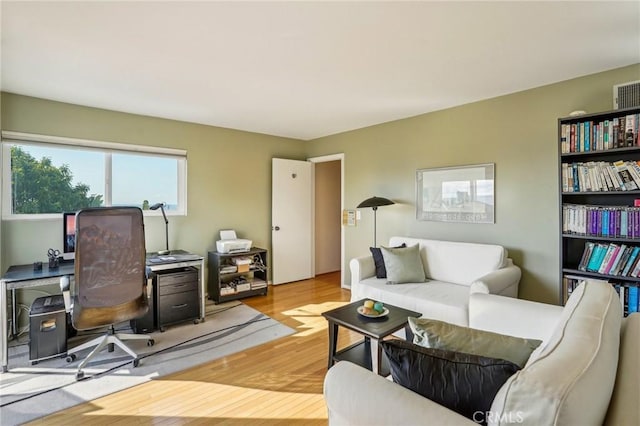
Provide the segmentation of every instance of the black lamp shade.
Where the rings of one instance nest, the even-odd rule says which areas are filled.
[[[377,247],[376,230],[376,225],[377,219],[376,214],[379,206],[384,206],[396,204],[394,202],[388,199],[382,197],[378,197],[374,196],[363,201],[356,208],[372,208],[374,215],[374,247]]]
[[[377,209],[377,207],[382,206],[391,205],[395,204],[394,202],[386,198],[374,196],[363,201],[356,207],[359,208],[372,208]]]

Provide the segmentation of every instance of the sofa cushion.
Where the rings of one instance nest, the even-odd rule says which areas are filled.
[[[507,258],[506,250],[502,246],[496,245],[433,240],[405,237],[391,237],[389,246],[396,246],[404,243],[408,246],[419,244],[426,277],[431,279],[463,285],[469,285],[479,278],[504,266]]]
[[[420,346],[478,355],[491,358],[504,359],[514,363],[521,368],[525,365],[533,350],[541,344],[541,340],[528,339],[500,334],[488,331],[473,329],[431,319],[408,317],[408,323],[414,336],[413,343]]]
[[[602,424],[609,404],[616,375],[622,314],[619,297],[611,285],[605,282],[587,281],[574,290],[563,311],[558,324],[551,337],[532,354],[524,369],[520,370],[505,383],[496,396],[491,408],[492,415],[489,424],[507,424],[510,418],[518,417],[522,424],[533,425],[543,424],[547,425]]]
[[[387,273],[387,283],[391,284],[414,283],[420,283],[425,281],[425,276],[424,267],[421,259],[419,245],[396,248],[381,247],[381,251],[384,259],[385,266]]]
[[[376,276],[378,278],[386,278],[387,276],[384,260],[380,247],[369,247],[374,261]],[[401,245],[393,248],[397,248],[406,247],[406,243]]]
[[[438,319],[459,325],[468,325],[468,311],[469,287],[438,281],[429,281],[428,284],[422,283],[407,283],[400,285],[387,285],[385,279],[379,279],[372,277],[362,281],[352,294],[352,301],[366,298],[379,301],[406,309],[423,313],[423,317]]]
[[[488,411],[496,394],[505,381],[520,368],[516,365],[503,359],[494,359],[476,355],[431,348],[426,348],[401,340],[389,340],[381,343],[390,365],[393,381],[474,421],[480,415],[484,420],[484,413]]]

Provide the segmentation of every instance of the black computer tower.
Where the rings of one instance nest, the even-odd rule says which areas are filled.
[[[41,297],[34,300],[29,313],[29,335],[30,361],[34,364],[41,360],[58,356],[65,356],[67,351],[67,318],[65,310],[64,300],[62,295]]]
[[[149,309],[146,314],[141,317],[131,320],[130,325],[134,333],[138,334],[145,333],[151,333],[157,330],[157,317],[155,305],[155,280],[149,279],[147,281],[147,297]]]

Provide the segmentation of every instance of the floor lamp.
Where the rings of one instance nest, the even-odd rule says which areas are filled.
[[[363,201],[356,208],[372,208],[374,213],[374,247],[377,247],[376,233],[377,211],[378,207],[381,206],[392,205],[396,203],[388,199],[374,196]]]

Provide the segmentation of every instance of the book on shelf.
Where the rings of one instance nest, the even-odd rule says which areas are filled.
[[[619,160],[613,163],[609,163],[602,161],[598,162],[594,161],[588,162],[561,163],[561,171],[562,188],[563,192],[592,192],[615,191],[628,191],[640,189],[640,165],[634,161],[627,161]]]
[[[609,119],[598,121],[589,120],[569,123],[561,123],[560,141],[561,145],[561,154],[572,153],[602,151],[612,149],[640,146],[640,113],[623,115]]]
[[[638,283],[626,282],[614,284],[614,288],[618,294],[623,312],[623,316],[627,316],[629,314],[640,311],[640,288]]]
[[[582,271],[586,271],[587,265],[592,255],[595,245],[595,243],[589,241],[585,244],[585,248],[580,262],[578,266],[578,270]]]
[[[625,190],[634,190],[638,189],[638,186],[633,179],[624,161],[619,160],[613,163],[619,176],[622,179]]]
[[[632,247],[625,247],[625,248],[622,252],[621,256],[619,256],[619,261],[612,266],[610,273],[610,275],[620,275],[620,273],[626,264],[628,260],[632,250]]]
[[[616,255],[608,272],[609,275],[615,275],[615,272],[620,264],[624,256],[627,249],[627,246],[624,244],[622,244],[619,249],[619,250]]]
[[[627,309],[627,313],[633,313],[639,311],[639,300],[638,287],[631,284],[628,288]]]
[[[598,272],[598,273],[608,275],[620,250],[620,246],[614,243],[610,243],[608,250]]]
[[[596,243],[594,247],[586,267],[586,271],[591,272],[597,272],[606,252],[605,244]]]
[[[563,233],[589,236],[595,236],[613,238],[626,238],[631,239],[640,238],[640,208],[627,206],[606,206],[573,204],[565,203],[562,207],[562,229]]]
[[[623,269],[621,271],[620,275],[625,276],[629,276],[629,273],[631,269],[635,264],[638,257],[638,253],[640,252],[640,247],[638,246],[634,246],[636,247],[633,247],[629,256],[629,257],[624,265]]]
[[[604,275],[638,278],[640,274],[640,246],[630,246],[626,244],[608,243],[596,243],[588,240],[585,244],[583,253],[577,268],[579,271],[598,273]]]

